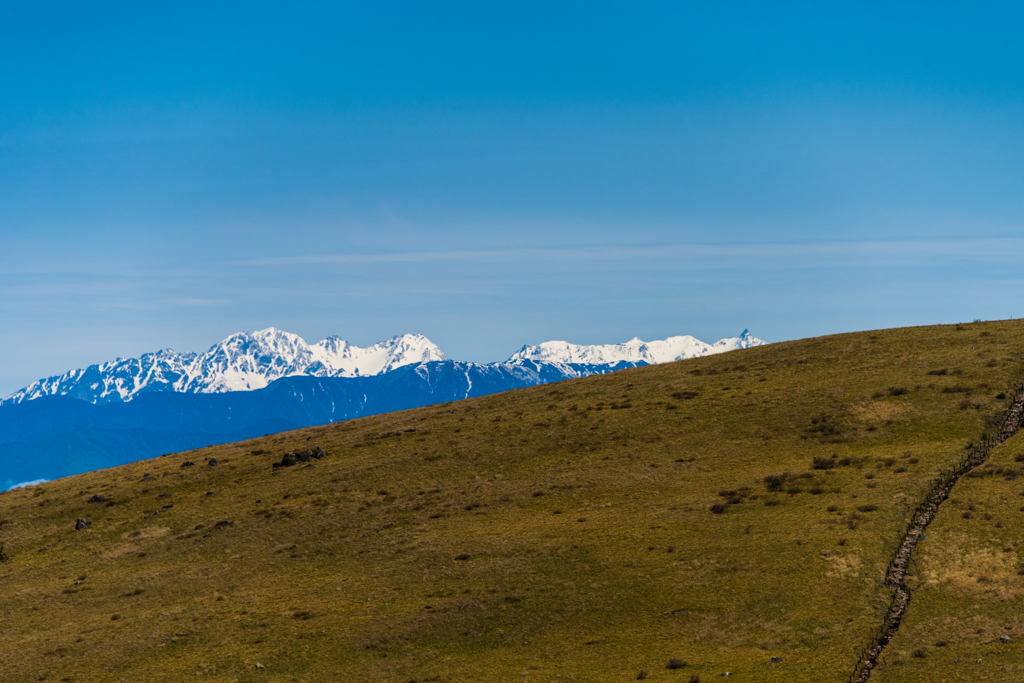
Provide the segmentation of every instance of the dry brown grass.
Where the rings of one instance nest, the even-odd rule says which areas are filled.
[[[1006,401],[994,398],[1018,376],[1021,324],[1017,321],[857,333],[780,344],[282,434],[123,466],[0,495],[0,537],[11,560],[0,565],[0,680],[175,680],[200,675],[223,681],[288,680],[633,680],[642,669],[653,681],[732,672],[751,681],[842,680],[880,619],[887,597],[880,581],[912,504],[927,490],[929,480],[989,428]],[[270,474],[283,453],[318,445],[329,453],[323,460]],[[972,409],[959,410],[962,394],[942,393],[952,384],[972,387]],[[685,674],[663,668],[675,656],[688,662]],[[813,459],[834,457],[835,467],[812,470]],[[84,502],[96,492],[110,497],[113,505]],[[89,530],[73,531],[77,517],[92,519]],[[960,374],[928,375],[934,368],[956,368]],[[787,476],[774,493],[765,478]]]

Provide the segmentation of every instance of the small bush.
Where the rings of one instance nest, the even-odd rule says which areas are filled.
[[[935,648],[936,647],[944,647],[948,645],[948,641],[943,640],[939,640],[934,643]]]
[[[833,469],[837,463],[836,459],[821,457],[814,457],[812,463],[812,469],[817,470],[826,470]]]
[[[1024,463],[1024,454],[1018,454],[1014,457],[1015,462],[1020,462]]]
[[[937,376],[944,376],[948,374],[948,369],[939,369],[937,370],[931,370],[927,372],[928,375]]]
[[[710,511],[715,514],[722,514],[728,510],[728,504],[724,503],[717,503],[710,506]]]
[[[765,476],[763,480],[765,485],[769,491],[780,491],[789,478],[789,473],[783,473],[778,475],[771,475]]]
[[[683,668],[687,666],[686,662],[680,659],[676,658],[670,658],[666,664],[665,668],[673,670]]]
[[[926,651],[922,648],[917,648],[912,653],[912,657],[918,658],[922,658],[922,659],[926,657]]]
[[[700,683],[700,676],[696,674],[692,674],[689,679],[689,683]]]
[[[857,507],[858,511],[866,513],[871,512],[877,510],[877,506],[872,504],[862,505]]]
[[[636,680],[645,680],[648,676],[648,672],[645,670],[640,670],[636,676]]]
[[[905,387],[889,387],[888,392],[889,396],[898,396],[905,395],[909,393],[909,389]]]

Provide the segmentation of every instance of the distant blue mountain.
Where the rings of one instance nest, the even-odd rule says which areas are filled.
[[[639,366],[645,362],[624,361],[594,365],[520,360],[515,364],[479,364],[446,360],[404,365],[376,375],[352,377],[321,377],[302,375],[283,377],[258,390],[211,393],[160,391],[140,393],[130,401],[97,403],[59,395],[0,405],[0,486],[5,488],[24,481],[57,478],[174,452],[241,440],[271,433],[456,400]]]
[[[160,455],[251,438],[265,434],[489,394],[627,368],[710,355],[764,344],[747,332],[709,344],[686,335],[648,342],[636,338],[621,344],[585,346],[556,340],[523,347],[504,362],[485,365],[451,360],[424,335],[406,334],[363,348],[332,336],[311,345],[296,334],[270,328],[231,335],[201,354],[166,349],[134,358],[113,360],[38,380],[0,401],[0,488],[23,482],[61,477]]]

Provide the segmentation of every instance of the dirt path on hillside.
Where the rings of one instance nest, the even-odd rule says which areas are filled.
[[[886,617],[884,630],[874,644],[866,650],[854,673],[849,680],[854,683],[866,683],[884,649],[897,632],[910,601],[910,593],[905,584],[907,569],[913,552],[927,527],[935,517],[941,504],[961,477],[983,463],[991,450],[1006,441],[1016,433],[1024,416],[1024,391],[1018,389],[1003,419],[1001,430],[996,437],[977,449],[969,459],[936,486],[915,513],[908,531],[897,551],[886,577],[886,586],[895,593]]]

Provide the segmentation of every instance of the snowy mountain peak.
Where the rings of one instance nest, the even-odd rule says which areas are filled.
[[[18,403],[47,395],[65,395],[95,403],[128,401],[140,393],[154,391],[172,391],[194,393],[216,393],[259,389],[282,377],[293,375],[308,375],[322,377],[350,377],[374,375],[410,364],[447,359],[441,350],[423,335],[404,334],[362,349],[334,336],[311,345],[297,335],[271,327],[254,332],[241,332],[231,335],[202,354],[176,352],[170,349],[145,354],[137,359],[117,359],[35,382],[4,400],[0,404]]]
[[[425,336],[421,335],[406,334],[365,348],[356,347],[337,337],[328,337],[311,348],[314,358],[330,371],[330,376],[363,376],[380,374],[408,364],[447,360],[447,356]]]
[[[712,344],[704,343],[691,336],[680,336],[649,342],[645,342],[636,337],[622,344],[596,345],[577,345],[562,341],[550,341],[535,345],[526,345],[508,359],[507,363],[516,364],[529,360],[552,363],[597,365],[621,362],[637,362],[651,364],[663,363],[766,344],[750,334],[747,329],[738,337],[722,339]]]

